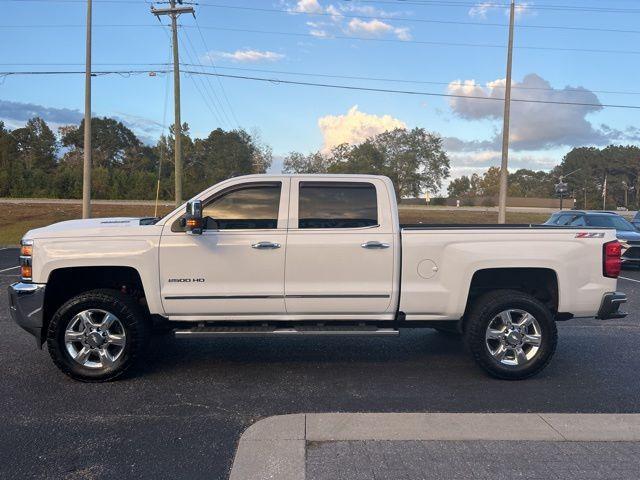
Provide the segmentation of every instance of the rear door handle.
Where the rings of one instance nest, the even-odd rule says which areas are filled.
[[[269,242],[265,241],[263,241],[250,245],[255,249],[276,249],[281,247],[282,246],[278,243]]]
[[[362,249],[363,248],[370,249],[385,249],[390,247],[390,245],[386,243],[383,243],[375,241],[371,241],[361,244]]]

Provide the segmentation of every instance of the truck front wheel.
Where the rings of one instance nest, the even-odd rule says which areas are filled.
[[[85,292],[67,301],[54,315],[48,327],[47,338],[48,350],[56,366],[66,374],[77,380],[88,382],[102,382],[111,380],[123,374],[142,352],[148,341],[150,329],[149,320],[134,299],[115,290],[104,289]]]
[[[557,328],[552,314],[544,304],[532,296],[519,291],[509,290],[499,290],[485,294],[478,298],[470,310],[465,330],[465,340],[477,363],[492,376],[502,379],[517,380],[530,377],[538,373],[546,367],[554,354],[557,343]]]

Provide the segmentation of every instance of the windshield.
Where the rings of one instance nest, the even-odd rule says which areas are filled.
[[[592,216],[588,216],[587,218],[589,226],[601,227],[614,228],[621,231],[636,231],[635,227],[629,222],[623,218],[618,216],[610,215],[594,215]]]

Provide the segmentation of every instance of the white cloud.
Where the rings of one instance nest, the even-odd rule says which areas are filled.
[[[410,29],[406,27],[397,27],[399,28],[395,28],[394,32],[399,40],[408,41],[412,39],[412,37],[410,33]]]
[[[610,136],[607,132],[596,128],[587,119],[588,115],[599,112],[602,108],[596,94],[582,87],[566,87],[562,89],[554,89],[549,82],[535,74],[528,74],[522,81],[513,83],[512,98],[526,100],[554,102],[572,102],[593,104],[588,106],[562,105],[546,103],[511,102],[511,147],[517,150],[527,150],[546,149],[562,146],[596,145],[608,143]],[[504,80],[497,80],[481,87],[470,80],[458,81],[449,84],[448,93],[457,95],[487,97],[495,100],[480,100],[460,98],[449,98],[449,104],[455,115],[468,120],[500,120],[503,114]],[[480,142],[471,142],[465,149],[490,146],[500,142],[499,131],[490,141]]]
[[[526,2],[523,2],[516,4],[515,11],[516,17],[521,17],[525,15],[526,14],[531,15],[535,15],[535,13],[531,8],[531,4],[530,4]],[[507,8],[506,12],[507,16],[509,13],[508,9]]]
[[[393,30],[392,26],[382,21],[375,19],[368,21],[364,21],[355,17],[349,22],[348,27],[350,33],[357,34],[362,34],[372,36],[378,36]]]
[[[326,9],[326,13],[328,13],[331,15],[331,19],[336,23],[340,22],[343,18],[341,12],[333,5],[329,5]]]
[[[299,0],[296,4],[292,11],[304,13],[322,13],[323,9],[318,0]]]
[[[367,139],[381,133],[398,128],[406,128],[406,124],[400,120],[388,115],[379,116],[362,112],[358,110],[358,106],[356,105],[349,109],[346,115],[329,115],[322,117],[318,120],[318,125],[324,138],[323,150],[327,151],[334,147],[344,143],[355,144],[361,143]]]
[[[469,16],[474,17],[486,18],[487,14],[489,10],[494,4],[490,2],[483,2],[475,5],[468,12]]]
[[[401,40],[410,40],[411,38],[409,27],[394,27],[388,23],[375,19],[365,21],[358,18],[354,18],[348,22],[348,32],[355,35],[374,36],[380,36],[389,33],[393,33]]]
[[[486,19],[488,14],[492,9],[497,10],[502,10],[508,16],[510,12],[510,8],[503,8],[502,4],[494,2],[480,2],[471,7],[468,12],[469,16],[484,19]],[[515,13],[517,17],[521,17],[527,14],[532,14],[536,13],[531,8],[531,4],[527,2],[519,2],[515,8]]]
[[[250,49],[245,49],[241,50],[237,50],[234,52],[210,52],[205,55],[204,61],[220,58],[231,60],[235,62],[252,63],[264,61],[277,61],[283,59],[286,55],[270,51],[262,51]]]
[[[309,32],[312,36],[320,38],[326,38],[330,35],[329,34],[326,30],[313,28]]]
[[[370,17],[376,16],[390,18],[397,16],[400,12],[389,12],[374,7],[350,4],[346,5],[338,5],[330,4],[325,7],[317,0],[299,0],[294,3],[284,2],[288,11],[292,13],[325,14],[326,21],[306,21],[310,34],[316,37],[325,38],[340,32],[352,35],[360,35],[374,37],[390,34],[395,35],[398,39],[406,41],[412,39],[409,27],[396,27],[387,22],[374,18],[353,18],[349,20],[351,15],[345,16],[345,12]]]

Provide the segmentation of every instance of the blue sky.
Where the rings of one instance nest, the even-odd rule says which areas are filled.
[[[332,0],[204,0],[195,7],[197,18],[181,16],[181,63],[197,64],[183,69],[212,71],[212,62],[219,73],[389,89],[499,97],[503,94],[508,17],[502,0],[493,3],[464,0]],[[356,142],[394,126],[421,127],[444,136],[455,176],[498,165],[502,107],[500,102],[332,89],[183,74],[182,116],[195,136],[204,136],[215,127],[256,129],[278,159],[293,150],[307,152],[328,148],[342,141]],[[605,104],[640,105],[640,0],[540,0],[518,3],[513,76],[513,98]],[[640,143],[640,110],[596,107],[519,103],[513,105],[512,167],[550,169],[574,146]],[[0,29],[2,71],[82,70],[84,60],[85,2],[79,0],[17,1],[0,0],[4,11]],[[150,12],[148,0],[94,0],[94,70],[160,69],[171,57],[168,32]],[[103,75],[93,79],[93,113],[119,117],[146,140],[156,137],[172,120],[172,84],[165,74]],[[82,75],[10,76],[0,80],[0,119],[13,128],[37,113],[56,126],[76,121],[81,116],[84,95]],[[368,77],[364,79],[326,78],[319,75]],[[633,30],[625,33],[575,29]],[[375,81],[368,78],[385,78],[399,81]],[[169,101],[164,121],[165,97]]]

